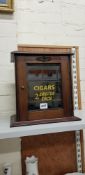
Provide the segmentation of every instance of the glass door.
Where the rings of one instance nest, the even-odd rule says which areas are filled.
[[[52,109],[63,108],[63,104],[62,87],[62,80],[61,69],[61,65],[59,64],[37,64],[33,65],[31,64],[27,64],[27,77],[28,95],[29,100],[28,103],[28,110],[32,111],[35,110],[43,110]]]

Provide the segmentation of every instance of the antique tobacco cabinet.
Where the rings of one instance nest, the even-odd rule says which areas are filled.
[[[31,52],[12,52],[12,61],[15,62],[15,67],[16,89],[16,116],[12,116],[12,119],[11,126],[18,126],[43,123],[59,122],[68,121],[81,120],[73,115],[72,86],[71,81],[72,83],[71,70],[71,61],[72,53],[68,52],[69,53],[51,53],[50,51],[46,53],[42,52],[35,53]]]

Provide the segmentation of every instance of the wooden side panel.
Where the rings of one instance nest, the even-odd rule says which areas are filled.
[[[37,158],[38,156],[39,164],[38,162],[39,170],[39,175],[63,175],[68,172],[73,172],[77,171],[76,158],[76,149],[75,136],[75,132],[66,132],[64,133],[51,134],[36,136],[26,137],[22,138],[22,143],[21,148],[22,148],[21,152],[22,156],[22,169],[23,175],[25,175],[25,160],[27,156],[30,156],[35,155]],[[82,138],[81,140],[81,144],[83,142]]]
[[[79,109],[82,109],[81,100],[81,95],[80,82],[80,73],[79,69],[80,71],[79,66],[79,49],[80,48],[76,47],[76,58],[77,72],[77,82],[78,96],[78,105]]]
[[[37,45],[19,45],[18,48],[19,52],[20,51],[32,52],[33,50],[33,53],[44,53],[42,52],[47,53],[47,52],[50,53],[54,53],[58,52],[59,53],[64,52],[62,53],[66,52],[65,53],[70,51],[70,48],[68,47],[64,47],[60,46],[62,47],[58,46],[60,47],[56,46],[46,46],[42,45],[44,46],[40,45],[39,46]]]

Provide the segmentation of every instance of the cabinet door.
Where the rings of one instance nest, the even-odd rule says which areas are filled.
[[[46,120],[60,118],[65,117],[71,115],[71,111],[72,111],[71,107],[72,101],[72,96],[70,86],[70,76],[69,71],[70,69],[68,56],[46,55],[48,56],[39,55],[41,56],[37,55],[32,56],[30,55],[17,60],[16,64],[16,68],[17,74],[16,79],[18,84],[17,89],[17,101],[18,116],[19,114],[21,120]]]

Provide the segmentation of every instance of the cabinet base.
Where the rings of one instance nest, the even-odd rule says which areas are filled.
[[[74,116],[70,116],[61,118],[49,119],[36,120],[30,121],[16,121],[16,115],[12,115],[14,116],[11,116],[11,122],[10,126],[13,127],[26,126],[40,124],[56,123],[63,122],[79,121],[82,120],[78,117]]]

